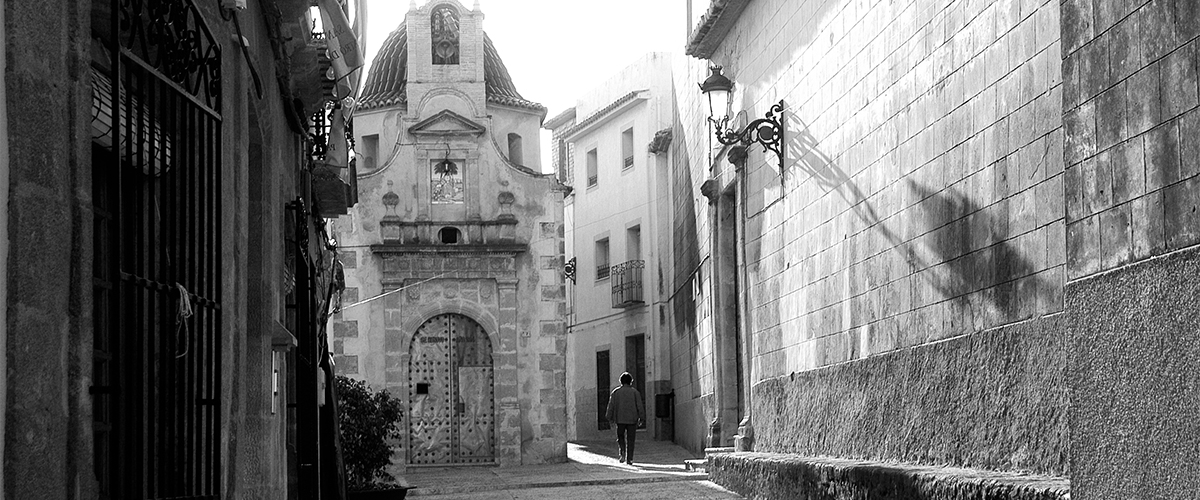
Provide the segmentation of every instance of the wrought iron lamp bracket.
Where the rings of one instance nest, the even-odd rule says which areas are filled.
[[[738,145],[748,146],[755,143],[763,147],[764,152],[769,151],[774,152],[778,159],[779,173],[783,173],[785,155],[783,149],[785,134],[783,123],[783,111],[786,105],[785,101],[781,100],[770,108],[764,117],[752,121],[739,131],[728,127],[729,117],[725,116],[719,120],[709,118],[716,130],[716,139],[722,144],[727,146]]]

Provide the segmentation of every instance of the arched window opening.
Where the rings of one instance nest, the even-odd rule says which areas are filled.
[[[460,241],[461,232],[456,228],[452,227],[445,227],[439,230],[439,241],[444,244],[458,244]]]
[[[514,133],[510,133],[507,135],[508,143],[508,157],[511,162],[518,165],[523,165],[522,144],[522,137],[518,134]]]
[[[432,64],[437,65],[454,65],[459,64],[459,20],[457,11],[449,5],[440,5],[432,11],[431,22]]]

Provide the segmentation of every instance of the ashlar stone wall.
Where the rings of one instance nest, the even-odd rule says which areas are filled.
[[[1067,469],[1065,378],[1061,349],[1048,349],[1047,364],[1030,373],[1018,368],[1032,352],[1015,346],[1065,346],[1064,329],[1045,317],[1061,312],[1067,265],[1062,116],[1063,90],[1059,0],[968,1],[914,0],[891,2],[761,0],[750,2],[708,61],[685,61],[676,85],[692,183],[713,179],[721,189],[735,189],[744,198],[752,393],[751,413],[758,449],[849,457],[915,460],[1058,473]],[[777,157],[754,146],[742,173],[722,158],[704,121],[708,109],[694,85],[706,76],[709,62],[721,65],[735,84],[734,107],[742,123],[763,116],[774,103],[785,101],[785,158],[781,173]],[[1021,405],[1008,414],[991,411],[985,392],[1022,395],[1048,405]],[[945,404],[947,414],[923,411],[932,399]],[[888,392],[888,380],[905,380],[904,391]],[[854,429],[866,431],[888,439],[863,440]],[[904,434],[905,429],[939,429],[944,433]],[[990,437],[970,433],[975,428],[1000,429]],[[943,441],[943,436],[967,436],[971,439]],[[1032,436],[1002,430],[1026,428]]]

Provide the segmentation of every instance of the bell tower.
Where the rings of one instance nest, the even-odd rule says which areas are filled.
[[[430,88],[451,84],[468,95],[479,110],[485,104],[485,51],[482,25],[484,16],[476,4],[475,10],[468,9],[456,0],[433,0],[418,8],[412,5],[406,17],[409,40],[408,47],[408,102],[418,102]]]

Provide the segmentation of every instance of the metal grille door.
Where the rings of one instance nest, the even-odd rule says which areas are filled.
[[[437,465],[494,462],[494,385],[491,343],[485,331],[474,321],[461,315],[447,314],[434,317],[424,323],[415,334],[410,349],[409,386],[410,430],[409,465]]]
[[[114,0],[94,3],[94,19],[108,17],[110,24],[94,26],[98,36],[107,41],[111,59],[94,61],[92,121],[94,191],[104,198],[97,200],[94,284],[96,316],[94,408],[96,413],[95,455],[103,499],[216,499],[220,490],[221,286],[221,65],[219,48],[193,3],[185,0]]]

